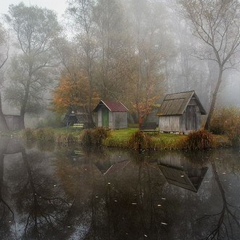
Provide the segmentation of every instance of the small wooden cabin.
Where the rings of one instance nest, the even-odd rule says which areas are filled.
[[[128,127],[128,109],[120,102],[104,101],[102,99],[93,111],[97,113],[96,126],[99,127],[103,127],[113,129],[123,129]]]
[[[206,115],[206,112],[203,107],[195,92],[196,91],[187,91],[189,92],[184,92],[171,94],[167,94],[164,99],[160,107],[158,115],[159,119],[159,127],[160,131],[165,132],[177,132],[186,134],[191,131],[195,131],[201,129],[202,119],[201,115]]]

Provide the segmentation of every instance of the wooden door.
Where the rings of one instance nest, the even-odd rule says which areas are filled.
[[[196,110],[196,106],[192,105],[188,105],[190,106],[187,106],[186,113],[186,130],[197,130],[197,121]]]
[[[108,128],[109,126],[109,110],[107,108],[103,108],[102,111],[102,126]]]

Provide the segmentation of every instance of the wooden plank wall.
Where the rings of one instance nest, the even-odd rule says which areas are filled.
[[[179,132],[181,130],[180,127],[180,117],[182,116],[160,116],[159,119],[159,127],[160,131],[173,132]]]

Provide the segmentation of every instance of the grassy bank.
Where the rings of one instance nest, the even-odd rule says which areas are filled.
[[[35,141],[54,142],[59,145],[79,144],[84,144],[84,140],[87,136],[88,141],[91,141],[90,138],[94,139],[102,137],[98,135],[100,131],[93,130],[82,130],[71,128],[51,129],[53,128],[34,129],[26,129],[23,133],[22,131],[22,136],[29,141]],[[175,134],[153,133],[155,134],[141,134],[144,139],[150,142],[151,148],[155,150],[180,150],[185,148],[185,144],[188,136]],[[107,147],[128,148],[133,148],[132,141],[139,141],[139,143],[142,143],[143,139],[133,139],[134,134],[138,134],[138,129],[134,128],[119,130],[109,130],[102,140],[101,143],[102,145]],[[221,147],[227,147],[231,146],[230,142],[226,136],[218,135],[213,135],[213,142],[212,146],[216,148]],[[101,135],[103,133],[100,130]]]

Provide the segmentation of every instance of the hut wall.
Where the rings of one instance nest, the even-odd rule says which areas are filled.
[[[127,114],[127,112],[114,112],[113,115],[113,128],[116,129],[123,129],[128,127]]]
[[[181,128],[181,132],[185,132],[186,133],[190,131],[195,131],[200,129],[201,127],[202,118],[200,110],[197,104],[189,104],[187,108],[182,117],[180,121]]]
[[[181,131],[180,126],[180,116],[160,116],[159,119],[159,127],[160,131],[173,132],[177,132]]]
[[[201,129],[202,125],[202,116],[200,110],[200,109],[197,105],[196,107],[196,111],[197,125],[197,130]]]
[[[114,129],[114,116],[113,118],[114,113],[109,111],[109,126],[107,126],[111,129]]]
[[[108,113],[108,126],[106,126],[104,127],[109,127],[111,129],[121,129],[128,128],[128,113],[126,112],[112,112],[108,110],[107,115]],[[104,124],[103,119],[103,114],[107,114],[102,112],[104,111],[108,108],[102,107],[97,111],[96,127],[103,127]]]
[[[102,111],[100,108],[99,111],[97,113],[97,127],[102,127]]]

